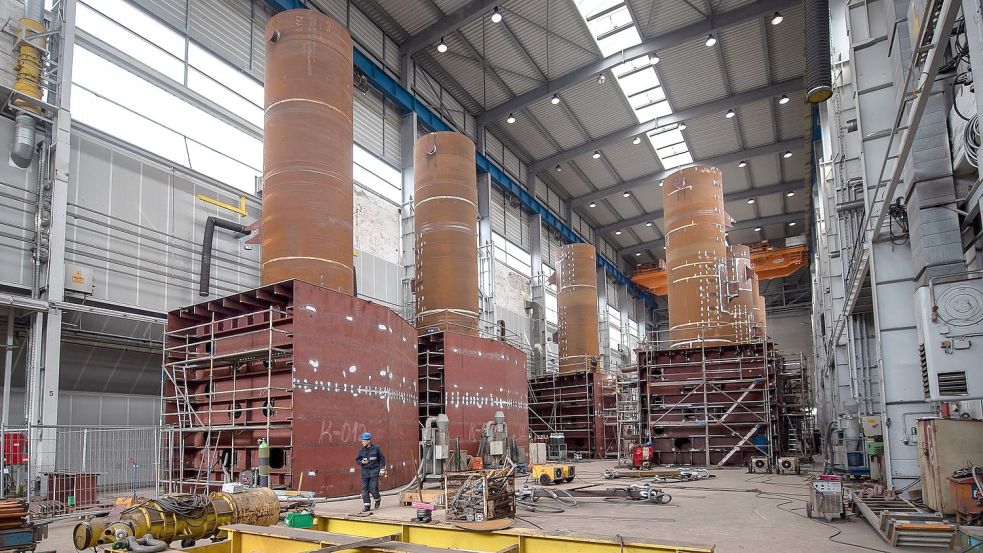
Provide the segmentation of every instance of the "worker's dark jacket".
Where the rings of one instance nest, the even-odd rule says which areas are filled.
[[[380,448],[376,444],[371,444],[367,447],[361,446],[356,459],[356,464],[361,467],[363,476],[378,476],[380,469],[385,466],[385,458]],[[368,463],[362,464],[362,459],[368,459]]]

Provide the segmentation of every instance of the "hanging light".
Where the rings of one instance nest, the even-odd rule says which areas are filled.
[[[733,118],[736,114],[733,109],[728,109],[725,115],[726,118]]]
[[[755,227],[754,230],[755,232],[759,232],[763,229],[760,227]]]
[[[649,221],[645,223],[646,228],[647,227],[652,227],[653,225],[654,224],[650,221]]]
[[[748,163],[747,160],[741,160],[740,162],[739,160],[738,166],[739,168],[743,168],[747,166]]]
[[[716,37],[711,33],[710,33],[707,38],[705,44],[707,47],[711,47],[715,45],[717,41]]]
[[[687,127],[688,126],[684,123],[686,122],[680,122],[677,127],[680,131],[685,130]]]
[[[656,65],[660,62],[660,58],[656,52],[653,52],[649,54],[649,61],[651,65]]]
[[[749,198],[747,201],[748,204],[751,205],[752,205],[756,202],[755,198]]]
[[[630,197],[631,195],[630,191],[626,191],[624,192],[623,193],[623,197],[626,198]]]
[[[784,105],[788,103],[789,103],[790,99],[788,96],[783,94],[780,98],[779,100],[779,104]]]
[[[602,73],[600,74],[599,74],[596,82],[600,85],[605,83],[606,81],[606,76]]]
[[[783,157],[787,159],[788,158],[792,157],[792,153],[790,150],[786,150],[783,155]]]
[[[596,202],[590,202],[589,205],[590,208],[595,208],[597,206]]]
[[[620,230],[616,230],[615,233],[615,235],[621,235],[622,233],[622,231]]]
[[[641,138],[640,136],[636,136],[633,140],[632,142],[635,146],[636,145],[640,144],[641,140]]]
[[[636,257],[640,257],[642,255],[641,252],[636,252],[635,255]]]
[[[560,103],[560,97],[555,93],[550,100],[553,105],[556,105]]]
[[[516,118],[515,118],[513,113],[510,113],[506,120],[508,124],[513,124],[516,122]]]
[[[555,167],[556,172],[561,172],[562,170],[562,168],[558,163]]]
[[[439,53],[443,53],[447,51],[448,47],[443,38],[442,36],[439,42],[436,47],[436,48]]]
[[[792,197],[796,194],[795,193],[794,191],[790,191],[785,195],[788,197]]]
[[[796,222],[794,221],[790,222],[789,225],[790,227],[794,227],[796,224]]]
[[[779,25],[784,19],[780,12],[776,11],[773,16],[771,20],[771,24],[774,25]]]
[[[593,160],[594,159],[599,159],[601,156],[600,152],[597,150],[596,149],[592,155]]]
[[[501,22],[503,18],[501,13],[499,10],[498,6],[495,6],[492,13],[490,18],[493,23],[497,23]]]
[[[664,185],[664,180],[660,180],[658,185],[659,187],[663,187]]]

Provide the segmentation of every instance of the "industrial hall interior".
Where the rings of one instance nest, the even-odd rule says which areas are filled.
[[[978,160],[983,138],[983,0],[0,0],[0,553],[129,551],[136,553],[904,553],[983,553],[983,182]]]

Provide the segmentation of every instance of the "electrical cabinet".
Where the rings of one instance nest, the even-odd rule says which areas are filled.
[[[983,398],[983,370],[979,361],[983,353],[983,273],[976,273],[970,278],[968,274],[955,275],[932,279],[929,285],[918,288],[915,293],[917,315],[916,320],[920,338],[919,350],[924,397],[932,401],[958,401]]]

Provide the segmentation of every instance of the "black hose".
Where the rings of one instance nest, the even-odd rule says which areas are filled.
[[[250,234],[245,225],[211,216],[210,215],[206,221],[201,250],[201,261],[199,273],[199,296],[205,297],[209,295],[211,265],[214,231],[215,227],[226,229],[236,233],[238,239]]]

